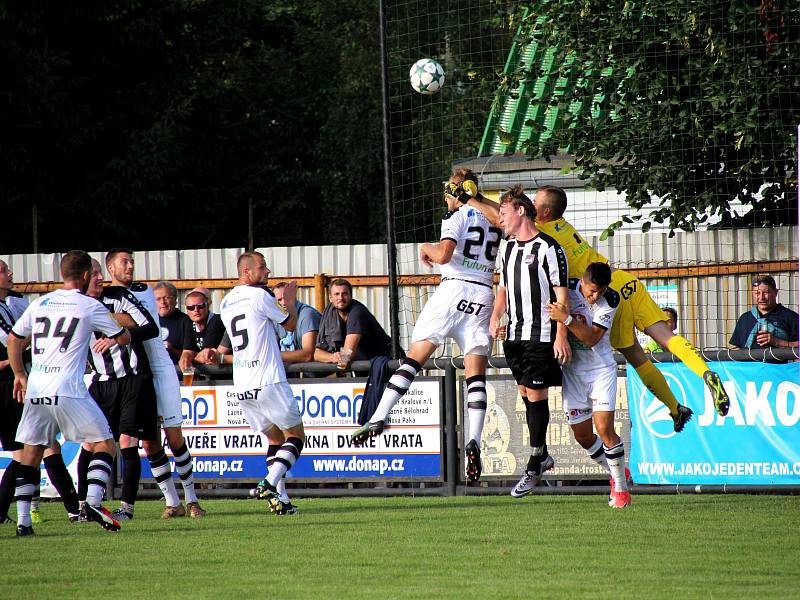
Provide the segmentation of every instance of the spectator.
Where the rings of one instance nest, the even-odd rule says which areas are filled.
[[[673,334],[676,332],[678,323],[678,314],[675,308],[669,307],[663,307],[664,312],[668,318],[668,325]],[[663,347],[654,339],[651,338],[651,340],[645,344],[644,349],[647,352],[653,353],[665,351]]]
[[[352,287],[349,281],[342,279],[335,279],[331,284],[329,295],[330,301],[322,315],[318,336],[317,346],[314,355],[316,361],[328,363],[340,363],[340,349],[346,348],[352,351],[351,360],[366,360],[391,354],[391,340],[377,320],[362,303],[352,298]]]
[[[214,313],[212,309],[212,298],[211,291],[206,287],[202,286],[198,286],[193,288],[190,293],[198,292],[202,294],[206,299],[208,303],[209,311],[209,320],[213,317]]]
[[[731,345],[743,349],[753,349],[769,347],[798,347],[798,313],[787,308],[777,302],[778,289],[774,278],[769,275],[759,275],[753,280],[752,287],[753,308],[740,316],[730,340]]]
[[[206,348],[215,348],[219,346],[225,332],[224,325],[219,315],[210,315],[210,306],[207,296],[201,292],[194,290],[187,295],[185,308],[191,322],[192,339],[193,343],[192,351],[196,353]]]
[[[184,351],[194,351],[194,341],[191,319],[177,308],[177,301],[178,293],[177,288],[169,281],[159,281],[154,287],[154,291],[161,329],[161,338],[173,363],[177,364]]]
[[[288,332],[279,324],[274,325],[279,341],[282,359],[284,363],[296,363],[313,361],[317,340],[317,336],[320,326],[321,314],[314,308],[296,299],[297,317],[297,324],[294,331]],[[283,308],[288,309],[284,301],[285,281],[274,286],[273,292],[277,301]]]

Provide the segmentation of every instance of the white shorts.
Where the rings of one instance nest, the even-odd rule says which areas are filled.
[[[21,419],[16,432],[16,441],[25,444],[50,447],[55,443],[58,432],[62,433],[66,440],[77,442],[96,442],[113,439],[113,433],[103,413],[95,401],[88,394],[82,398],[60,396],[26,399]]]
[[[156,396],[158,415],[162,418],[162,427],[177,427],[181,426],[183,418],[182,413],[182,400],[179,382],[176,373],[173,368],[172,372],[154,374],[153,381]]]
[[[607,411],[611,412],[615,411],[617,384],[617,371],[616,366],[589,370],[571,369],[568,365],[563,371],[562,395],[563,399],[563,409],[570,425],[581,423],[591,418],[594,411]]]
[[[283,430],[290,429],[302,424],[302,416],[290,385],[285,381],[267,385],[259,389],[236,394],[243,412],[249,423],[252,430],[256,432],[265,433],[274,425]]]
[[[491,287],[455,280],[447,280],[442,283],[424,307],[416,322],[412,336],[412,343],[419,341],[429,341],[439,346],[449,337],[453,338],[464,354],[488,355],[491,347],[489,332],[489,321],[493,309],[494,297]]]

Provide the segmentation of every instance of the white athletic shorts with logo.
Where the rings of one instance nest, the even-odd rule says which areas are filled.
[[[256,432],[265,433],[274,425],[283,430],[290,429],[302,424],[302,417],[291,387],[287,381],[267,385],[262,388],[236,394],[244,414],[250,424],[251,429]]]
[[[412,342],[427,340],[440,346],[449,337],[454,339],[464,354],[488,355],[491,347],[489,332],[489,322],[493,307],[494,297],[492,287],[456,280],[447,280],[442,282],[436,291],[424,307],[415,324],[412,336]]]
[[[617,371],[616,366],[604,367],[588,370],[568,368],[563,368],[562,394],[564,411],[570,425],[581,423],[591,418],[594,411],[608,411],[612,412],[615,410],[617,386]]]
[[[81,398],[61,396],[25,399],[22,416],[16,432],[16,439],[19,443],[49,447],[55,443],[59,431],[68,441],[81,442],[96,442],[113,439],[113,433],[103,413],[95,401],[88,394]]]
[[[162,419],[162,427],[179,427],[182,423],[182,398],[179,383],[176,372],[173,370],[163,373],[154,373],[153,380],[156,395],[158,414]]]

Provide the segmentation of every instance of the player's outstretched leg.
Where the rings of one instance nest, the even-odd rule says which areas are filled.
[[[68,519],[72,522],[78,522],[80,515],[80,509],[78,497],[74,484],[61,455],[59,451],[44,457],[43,461],[49,477],[53,485],[62,499],[64,507],[68,514]]]
[[[145,442],[144,446],[154,479],[155,479],[164,496],[166,504],[165,510],[162,514],[162,519],[167,519],[185,516],[186,512],[179,498],[172,476],[171,466],[163,448],[160,443]]]
[[[111,475],[112,457],[108,452],[95,451],[89,466],[87,477],[88,484],[86,502],[84,509],[86,517],[89,521],[97,522],[100,526],[109,531],[119,531],[121,527],[118,521],[112,517],[111,513],[105,508],[101,504],[109,480]]]
[[[610,448],[604,445],[603,448],[612,477],[609,505],[614,508],[623,508],[629,506],[631,502],[630,493],[628,482],[629,473],[625,466],[624,446],[621,439],[617,444]]]
[[[381,434],[386,426],[385,423],[392,408],[401,397],[405,395],[421,368],[420,362],[409,356],[401,360],[400,366],[389,379],[378,406],[369,421],[363,425],[352,434],[351,441],[354,445],[363,445],[367,439]],[[415,349],[413,345],[408,355],[414,354]],[[421,343],[416,341],[415,345]],[[430,344],[434,350],[435,346]]]
[[[270,466],[269,472],[264,487],[265,489],[263,497],[267,500],[271,511],[277,515],[294,514],[296,511],[289,513],[289,507],[285,503],[278,490],[279,483],[286,473],[294,464],[299,457],[302,451],[304,443],[302,438],[288,434],[284,442],[276,453],[274,460]]]
[[[465,474],[467,482],[473,482],[479,480],[482,470],[480,445],[487,404],[486,381],[485,374],[477,374],[466,377],[468,414],[469,420],[469,441],[465,447]]]
[[[36,486],[40,478],[39,468],[21,463],[17,470],[16,486],[15,493],[17,512],[17,521],[16,536],[21,537],[30,536],[34,534],[30,513],[33,496],[35,492]]]
[[[205,516],[206,512],[200,505],[196,493],[193,477],[193,473],[192,458],[184,441],[180,428],[167,428],[166,431],[168,439],[177,437],[175,445],[170,440],[170,445],[173,450],[173,454],[175,458],[175,466],[180,478],[184,493],[186,504],[186,510],[191,518],[200,518]]]

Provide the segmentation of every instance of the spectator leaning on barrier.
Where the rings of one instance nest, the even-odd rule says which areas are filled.
[[[769,275],[757,275],[752,282],[752,296],[754,305],[751,309],[740,316],[730,340],[730,344],[736,347],[744,349],[753,349],[769,347],[798,347],[798,313],[777,302],[778,289],[774,278]]]
[[[294,331],[286,331],[281,325],[276,323],[274,327],[279,340],[282,359],[284,363],[297,363],[313,361],[318,332],[320,327],[321,314],[314,308],[296,299],[297,317],[297,324]],[[273,286],[273,292],[278,303],[285,308],[287,308],[284,298],[286,283],[282,282]]]
[[[157,307],[161,331],[161,338],[173,363],[177,364],[184,351],[194,351],[194,338],[192,330],[192,322],[188,315],[180,311],[177,307],[178,290],[170,281],[158,281],[153,289]]]
[[[330,302],[322,314],[314,358],[320,362],[341,364],[340,349],[345,348],[352,352],[350,360],[342,362],[348,363],[354,360],[368,360],[378,356],[391,355],[391,340],[377,320],[363,304],[352,298],[352,285],[345,279],[334,279],[331,284],[329,294]]]
[[[218,314],[210,315],[210,304],[207,296],[200,291],[192,291],[186,298],[185,307],[191,323],[193,345],[192,350],[198,352],[206,348],[215,348],[219,346],[225,332],[224,324]]]

